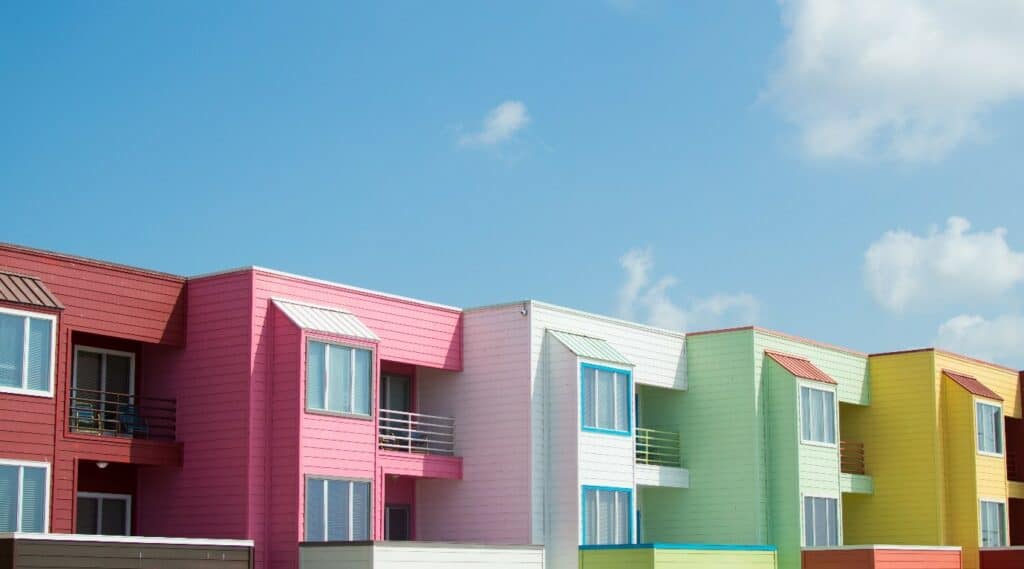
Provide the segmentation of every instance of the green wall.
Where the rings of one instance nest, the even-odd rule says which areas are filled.
[[[799,453],[797,418],[798,409],[796,396],[797,380],[775,361],[769,359],[763,367],[767,418],[767,448],[771,451],[767,454],[768,506],[768,515],[770,522],[770,542],[778,548],[778,566],[785,568],[796,568],[800,566],[800,502]]]

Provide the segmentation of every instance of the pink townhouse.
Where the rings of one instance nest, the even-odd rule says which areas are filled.
[[[185,348],[153,356],[154,383],[165,390],[158,395],[177,400],[177,437],[183,448],[181,467],[140,471],[140,482],[149,496],[142,526],[151,535],[243,538],[255,541],[255,566],[291,569],[299,565],[299,542],[411,540],[432,524],[446,523],[417,516],[417,492],[422,479],[462,479],[462,458],[456,455],[454,418],[442,416],[421,400],[420,393],[444,394],[451,382],[422,372],[426,370],[458,371],[462,365],[462,312],[458,309],[259,268],[246,268],[187,279]]]

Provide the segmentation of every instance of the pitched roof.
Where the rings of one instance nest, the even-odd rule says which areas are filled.
[[[272,299],[273,303],[294,323],[303,329],[372,341],[380,341],[379,337],[354,315],[342,309],[336,308],[320,307],[288,300]]]
[[[790,373],[796,377],[809,380],[816,381],[833,385],[837,385],[836,381],[812,363],[807,359],[796,356],[766,350],[764,354],[778,363]]]
[[[952,371],[944,368],[941,372],[972,394],[978,396],[1003,402],[1003,398],[972,376]]]
[[[623,364],[632,366],[634,364],[619,352],[606,341],[602,339],[589,337],[562,331],[548,329],[549,333],[577,356],[608,362]]]
[[[34,307],[60,310],[64,308],[60,302],[39,278],[0,270],[0,301],[4,301]]]

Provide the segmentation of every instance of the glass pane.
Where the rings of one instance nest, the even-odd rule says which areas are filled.
[[[327,541],[350,541],[350,482],[335,480],[327,480]]]
[[[44,391],[49,391],[51,362],[51,338],[52,322],[48,320],[37,319],[33,318],[30,322],[28,364],[26,388]]]
[[[24,318],[7,314],[0,314],[0,386],[22,388],[24,338]]]
[[[106,357],[106,378],[105,389],[109,394],[118,395],[126,395],[130,393],[131,377],[131,360],[129,357],[107,354]],[[119,403],[126,402],[123,397],[114,397],[108,400],[112,400]]]
[[[98,534],[97,522],[98,506],[98,499],[89,497],[78,497],[77,502],[76,527],[76,533],[81,534]]]
[[[307,370],[306,379],[306,387],[307,407],[313,409],[325,409],[324,388],[324,364],[325,344],[318,342],[309,342],[308,345],[306,363]]]
[[[352,388],[351,380],[352,356],[349,348],[329,344],[327,370],[328,380],[327,409],[340,412],[351,412]]]
[[[823,421],[824,431],[824,435],[823,442],[831,443],[835,443],[835,415],[834,394],[830,392],[822,392],[823,397],[824,413]]]
[[[324,480],[309,478],[306,484],[305,516],[306,530],[306,541],[325,541],[324,512]]]
[[[814,538],[814,518],[813,499],[805,496],[804,501],[804,535],[805,545],[810,547],[815,545]]]
[[[583,368],[583,425],[587,427],[597,427],[596,416],[597,393],[596,388],[596,370],[592,368]]]
[[[829,533],[828,528],[828,517],[826,500],[821,498],[814,498],[814,532],[816,545],[828,545],[827,538]]]
[[[597,544],[597,528],[598,524],[597,515],[598,510],[597,501],[597,492],[593,490],[589,490],[585,492],[584,503],[584,520],[586,532],[585,535],[585,544]]]
[[[21,532],[43,532],[44,528],[46,488],[45,469],[34,467],[23,467],[22,507],[22,523]]]
[[[354,412],[366,415],[370,415],[371,383],[371,351],[359,349],[355,351],[355,373],[354,371],[355,391]]]
[[[105,535],[127,535],[126,519],[127,509],[127,501],[119,499],[103,499],[101,502],[101,533]]]
[[[357,482],[353,484],[352,507],[352,540],[368,540],[370,533],[370,484],[366,482]]]
[[[1002,547],[1007,545],[1006,531],[1006,527],[1004,522],[1006,518],[1005,505],[1001,503],[997,503],[995,506],[995,521],[997,525],[997,529],[998,539],[997,546]]]
[[[614,497],[613,493],[606,491],[597,491],[598,499],[598,509],[597,511],[598,527],[597,544],[612,544],[614,537]]]
[[[615,544],[627,544],[629,540],[630,514],[628,493],[624,492],[615,492],[614,495],[616,499],[616,511]]]
[[[385,409],[402,411],[411,412],[409,392],[409,378],[400,376],[385,376],[381,393],[381,406]]]
[[[17,531],[17,508],[18,482],[18,473],[19,467],[7,465],[0,465],[0,532],[13,532]]]
[[[837,546],[839,541],[838,536],[838,513],[837,511],[838,501],[834,499],[826,499],[828,527],[829,528],[827,545],[832,546]]]
[[[100,384],[101,354],[83,351],[77,351],[76,356],[75,379],[75,387],[82,390],[89,390],[95,392],[101,389]],[[77,395],[80,397],[91,400],[99,399],[98,393],[85,392]]]
[[[629,431],[629,405],[628,382],[625,374],[618,373],[614,374],[615,380],[615,430]]]
[[[810,396],[810,390],[805,387],[801,387],[801,412],[802,440],[811,440],[811,416],[810,409],[811,405]]]
[[[614,429],[614,394],[613,373],[598,369],[597,376],[597,427],[605,429]]]

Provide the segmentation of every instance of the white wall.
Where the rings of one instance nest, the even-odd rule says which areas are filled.
[[[454,544],[422,544],[415,542],[378,542],[374,544],[306,546],[300,548],[300,569],[402,569],[406,568],[421,569],[451,569],[455,567],[462,569],[543,569],[543,553],[540,547],[525,547]]]
[[[548,512],[544,521],[547,567],[574,567],[578,562],[578,551],[580,519],[578,470],[579,460],[579,442],[577,436],[579,429],[577,357],[549,334],[545,334],[543,339],[541,369],[539,382],[546,395],[547,407],[546,423],[550,428],[547,433],[547,442],[551,459],[546,461],[548,486],[543,489],[547,497]]]
[[[463,372],[449,372],[418,367],[419,402],[422,408],[455,417],[456,455],[463,457],[463,481],[418,480],[415,508],[417,539],[422,540],[522,544],[531,544],[530,461],[529,423],[530,419],[529,320],[520,313],[520,305],[469,311],[464,314]]]

